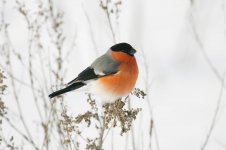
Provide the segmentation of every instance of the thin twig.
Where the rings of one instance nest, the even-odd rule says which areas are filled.
[[[99,52],[95,41],[94,31],[93,33],[91,21],[89,15],[88,16],[87,12],[84,7],[83,3],[82,2],[82,7],[86,18],[88,22],[89,28],[90,33],[92,42],[93,44],[96,55],[99,56]]]
[[[105,11],[107,18],[108,23],[112,36],[113,43],[116,44],[117,40],[116,42],[116,37],[113,27],[111,19],[111,16],[109,12],[109,6],[110,0],[107,0],[106,2],[106,6],[103,6],[103,2],[102,4],[101,0],[100,1],[100,3],[103,10]]]
[[[204,141],[203,145],[201,146],[201,150],[204,150],[206,147],[212,134],[214,128],[216,124],[217,117],[220,109],[222,98],[224,88],[224,84],[225,74],[222,82],[221,87],[221,88],[217,102],[217,104],[214,114],[210,127],[210,128]]]
[[[132,126],[131,131],[132,146],[133,150],[136,150],[136,146],[134,134],[134,129]],[[132,109],[131,108],[131,101],[129,96],[128,98],[128,110]]]
[[[106,117],[105,113],[104,113],[102,125],[100,129],[99,139],[98,148],[101,149],[102,149],[103,143],[104,141],[103,136],[104,138],[104,133],[106,128],[105,125]]]
[[[33,34],[34,30],[33,32],[34,29],[32,28],[32,24],[29,17],[28,18],[28,13],[26,9],[25,11],[21,3],[19,2],[16,3],[19,5],[18,11],[19,9],[19,11],[25,19],[26,22],[28,27],[28,68],[29,76],[31,87],[31,89],[32,93],[36,108],[38,112],[39,116],[41,120],[42,123],[43,121],[43,119],[40,106],[39,107],[38,99],[36,93],[34,89],[35,89],[34,82],[34,74],[32,68],[33,70],[32,53],[32,48],[33,40],[34,32]]]
[[[141,48],[141,51],[144,62],[145,76],[145,80],[144,78],[145,84],[145,90],[147,93],[147,95],[145,99],[147,103],[148,108],[150,116],[150,124],[151,122],[149,132],[150,139],[149,144],[149,149],[151,150],[152,148],[153,132],[154,134],[154,135],[156,147],[157,150],[160,150],[160,147],[158,137],[157,130],[155,125],[155,121],[153,113],[153,109],[150,102],[151,101],[150,99],[150,95],[149,93],[150,89],[150,85],[152,85],[148,82],[150,82],[150,75],[148,63],[146,56],[144,53],[143,48]]]
[[[219,81],[222,82],[223,80],[223,79],[216,67],[215,67],[213,63],[209,57],[200,38],[196,28],[194,17],[192,9],[193,6],[194,8],[194,4],[191,0],[191,8],[189,16],[190,14],[190,23],[192,31],[193,31],[194,37],[197,42],[197,43],[199,46],[205,60],[208,65]]]
[[[35,144],[30,132],[26,123],[24,119],[20,103],[19,98],[16,91],[16,86],[14,80],[15,79],[11,79],[11,83],[12,85],[14,98],[16,102],[17,107],[19,114],[19,116],[23,125],[23,126],[26,131],[26,133],[27,133],[30,140],[31,141],[33,142],[29,142],[35,147],[35,150],[37,146]],[[10,51],[7,58],[8,58],[8,64],[10,72],[14,72],[12,71],[12,67],[10,61]]]
[[[4,116],[4,118],[9,125],[20,135],[27,141],[32,145],[33,145],[36,150],[40,150],[39,149],[35,144],[32,139],[31,139],[28,137],[23,133],[22,132],[22,131],[15,126],[9,119]]]

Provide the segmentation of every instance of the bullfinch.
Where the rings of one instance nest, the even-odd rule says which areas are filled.
[[[139,71],[135,56],[136,51],[130,44],[126,43],[118,43],[120,44],[113,45],[106,53],[95,60],[92,64],[79,74],[76,78],[69,82],[65,88],[60,90],[56,91],[49,95],[50,98],[60,95],[64,93],[84,87],[86,87],[86,90],[90,93],[101,97],[103,103],[112,103],[118,99],[128,95],[133,89],[137,80]]]

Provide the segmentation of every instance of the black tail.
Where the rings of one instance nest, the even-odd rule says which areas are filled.
[[[78,83],[74,83],[70,85],[65,88],[54,92],[49,95],[50,98],[52,98],[56,96],[60,95],[64,93],[66,93],[73,90],[77,89],[85,85],[85,84],[81,82],[76,82]]]

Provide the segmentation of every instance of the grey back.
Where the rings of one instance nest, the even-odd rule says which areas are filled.
[[[96,59],[91,65],[91,68],[93,68],[95,73],[99,75],[104,75],[113,74],[118,72],[118,67],[121,63],[120,61],[116,60],[115,61],[112,57],[111,50],[108,50],[105,54]]]

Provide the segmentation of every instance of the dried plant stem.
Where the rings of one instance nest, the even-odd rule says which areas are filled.
[[[133,150],[136,150],[136,146],[134,134],[134,130],[132,126],[131,130],[131,134],[132,146]],[[131,108],[131,103],[129,95],[128,97],[128,110],[132,109]]]
[[[52,126],[51,122],[51,118],[53,113],[53,108],[55,107],[54,103],[55,105],[55,100],[54,100],[51,102],[50,109],[47,122],[44,124],[43,125],[45,135],[43,141],[42,148],[41,149],[45,148],[43,147],[45,146],[47,150],[49,149],[49,138],[48,140],[50,132],[49,130],[53,127],[49,125],[51,124]]]
[[[217,117],[220,109],[222,98],[224,88],[225,74],[222,82],[221,87],[221,88],[217,102],[217,104],[214,114],[210,127],[209,131],[208,132],[204,142],[202,146],[201,145],[201,150],[204,150],[206,147],[212,134],[214,128],[216,124]]]
[[[24,128],[28,136],[30,142],[32,146],[36,149],[38,149],[33,139],[26,123],[23,116],[22,110],[20,104],[20,103],[16,90],[16,86],[14,80],[15,79],[11,79],[11,83],[13,90],[14,99],[15,99],[19,115],[19,119],[20,118]],[[10,51],[9,51],[7,59],[8,59],[7,61],[8,63],[10,73],[11,72],[13,72],[10,59]],[[25,137],[27,136],[22,136]]]
[[[105,5],[104,7],[102,2],[100,2],[101,6],[105,12],[107,17],[107,19],[109,26],[112,36],[113,43],[115,44],[117,41],[116,42],[116,37],[113,27],[112,22],[110,17],[111,17],[110,13],[109,12],[109,6],[110,0],[107,0],[106,3],[106,7]]]
[[[223,10],[224,14],[224,23],[226,26],[226,4],[225,0],[222,0],[222,2],[221,6]],[[226,39],[226,28],[224,28],[225,37]]]
[[[224,81],[225,75],[222,77],[220,74],[220,73],[214,65],[210,58],[209,57],[201,40],[198,33],[195,23],[194,16],[194,12],[192,10],[195,4],[194,5],[194,1],[191,0],[191,9],[189,11],[190,19],[189,17],[192,31],[194,35],[195,40],[196,40],[198,45],[199,45],[201,52],[205,60],[209,67],[220,82],[221,82],[222,86],[217,103],[217,104],[213,118],[212,122],[211,123],[210,128],[204,141],[203,145],[201,146],[201,150],[204,150],[206,147],[209,141],[211,135],[215,126],[217,117],[220,107],[223,91],[223,90],[225,86]]]
[[[216,67],[215,67],[213,63],[209,57],[200,38],[197,30],[196,27],[193,13],[192,8],[195,5],[193,1],[191,0],[191,7],[189,17],[192,31],[194,35],[195,40],[196,40],[198,45],[199,45],[201,52],[206,62],[212,71],[220,82],[224,81],[223,80],[223,79]]]
[[[128,149],[128,145],[129,141],[128,143],[129,139],[129,134],[126,134],[125,141],[125,148],[123,149],[127,150]]]
[[[31,58],[32,60],[31,47],[31,42],[30,44],[28,52],[29,50],[28,54],[29,52],[29,75],[31,87],[31,89],[33,96],[37,111],[38,111],[39,116],[41,120],[42,123],[43,121],[43,117],[42,116],[40,107],[38,103],[38,99],[35,93],[34,88],[34,83],[33,74],[32,67],[32,63]],[[32,41],[30,40],[29,40],[30,42]]]
[[[48,117],[47,112],[48,114],[48,100],[47,100],[45,95],[45,91],[50,91],[48,90],[49,88],[47,87],[50,87],[46,84],[48,83],[47,80],[47,76],[44,69],[43,59],[41,57],[41,50],[39,53],[40,64],[41,62],[42,75],[44,79],[44,86],[43,90],[39,91],[41,92],[41,97],[44,103],[44,117]]]
[[[91,21],[89,15],[88,15],[86,10],[85,9],[83,4],[82,7],[83,5],[83,10],[86,18],[88,22],[89,28],[90,33],[92,42],[93,44],[96,55],[99,56],[99,52],[95,41],[94,33],[93,33]]]
[[[8,118],[5,118],[5,119],[12,128],[16,131],[27,141],[34,147],[34,149],[38,150],[38,148],[35,143],[33,139],[26,123],[24,119],[23,113],[21,107],[18,95],[15,82],[15,78],[11,78],[11,82],[13,93],[14,98],[16,102],[16,106],[18,110],[19,117],[26,132],[26,134],[22,133],[12,122],[10,122]],[[7,29],[7,27],[5,26],[3,31],[5,35],[5,38],[6,42],[3,47],[7,50],[6,59],[6,63],[8,67],[7,72],[10,72],[10,76],[14,77],[13,72],[13,70],[11,62],[11,53],[12,51],[15,55],[15,51],[10,41]],[[5,24],[4,19],[4,13],[3,10],[1,14],[2,16],[2,24]],[[19,55],[16,54],[17,58],[22,62]],[[3,4],[5,5],[4,1]],[[25,82],[24,84],[26,85]],[[19,79],[18,81],[20,81]]]
[[[22,132],[22,131],[15,126],[8,118],[4,117],[4,118],[9,125],[20,135],[27,141],[32,145],[33,145],[33,146],[36,150],[40,150],[39,149],[35,144],[33,141],[34,140],[31,140],[28,136],[23,133]]]
[[[115,33],[113,29],[113,28],[110,17],[109,11],[106,9],[106,12],[109,25],[112,35],[113,42],[115,45],[116,41],[116,38]],[[107,2],[107,6],[108,8],[108,4]]]
[[[111,136],[111,150],[114,150],[114,133],[112,129]]]
[[[106,128],[105,125],[106,118],[106,114],[104,112],[103,119],[102,126],[101,126],[99,135],[99,139],[98,148],[101,150],[103,145],[104,139],[104,133]]]
[[[27,87],[29,88],[32,86],[30,84],[23,81],[18,78],[11,73],[8,68],[3,66],[3,65],[0,64],[0,66],[8,75],[8,76],[16,82],[17,82],[22,85]],[[36,88],[33,90],[38,91],[38,89]]]
[[[153,112],[153,109],[150,102],[149,89],[150,91],[150,74],[149,70],[148,63],[146,56],[144,53],[143,49],[141,48],[142,55],[144,60],[145,77],[144,81],[145,85],[145,90],[147,93],[146,100],[149,111],[150,117],[150,124],[149,137],[150,135],[149,148],[150,150],[152,149],[152,145],[153,135],[154,134],[156,149],[159,150],[160,150],[160,147],[158,137],[157,130],[155,124]]]
[[[43,122],[43,118],[41,113],[41,109],[38,102],[38,96],[37,98],[34,88],[35,90],[34,81],[34,76],[32,68],[33,67],[32,60],[32,50],[33,36],[33,32],[35,31],[33,31],[31,22],[26,11],[24,10],[23,9],[22,4],[19,2],[16,3],[19,5],[19,11],[25,19],[26,22],[28,27],[28,58],[29,56],[28,61],[28,68],[29,76],[31,87],[30,86],[32,93],[34,102],[40,118],[41,120],[41,122]]]

